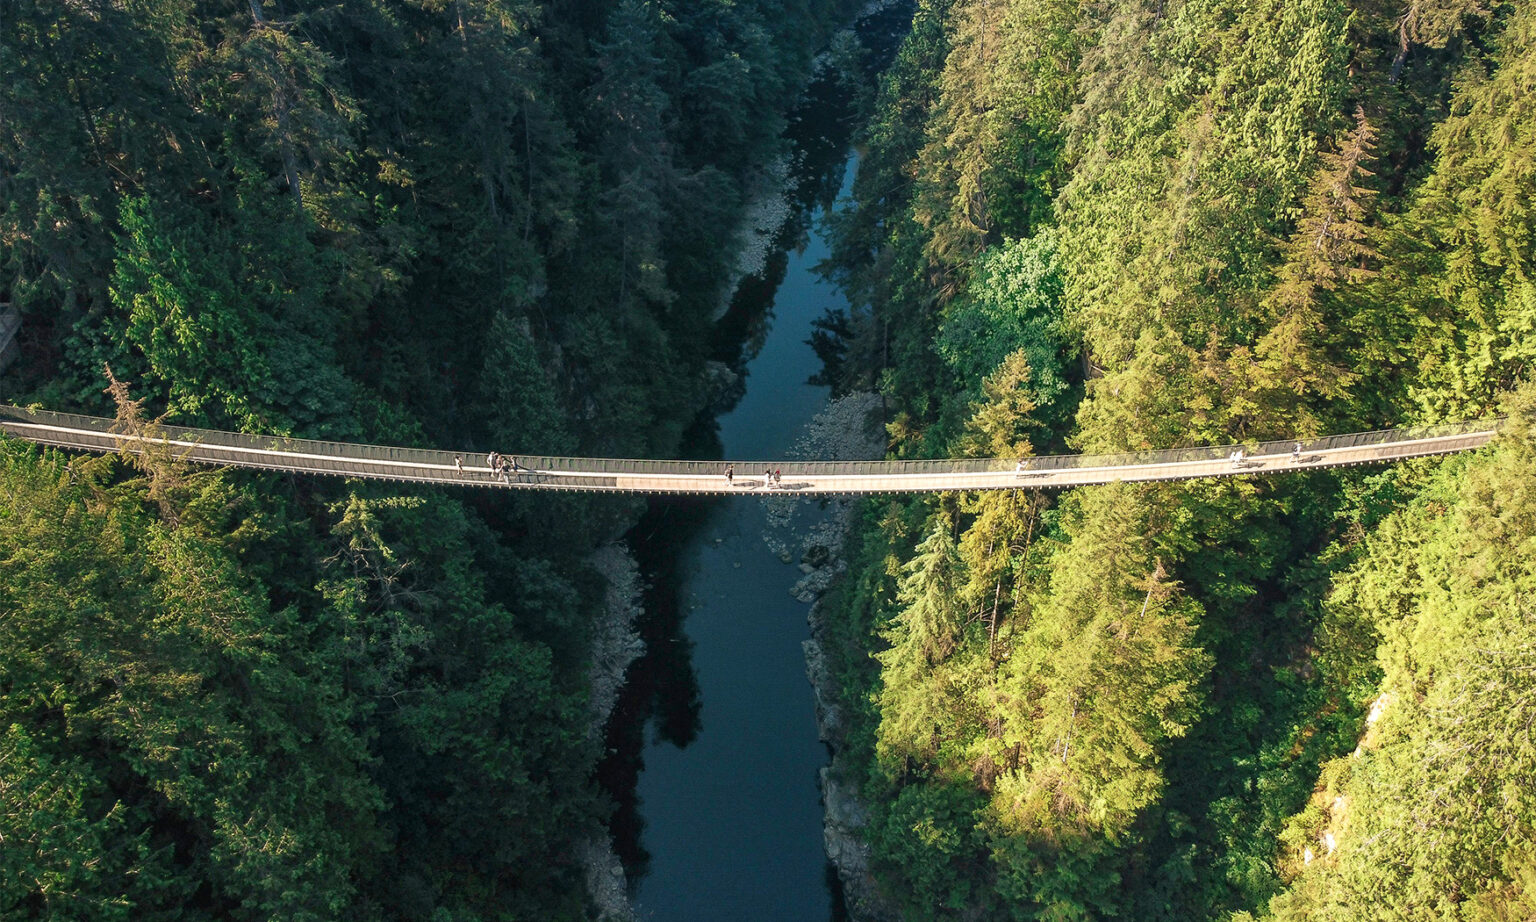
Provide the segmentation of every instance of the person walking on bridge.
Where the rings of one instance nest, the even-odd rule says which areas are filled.
[[[724,475],[728,485],[729,486],[733,485],[734,471],[734,466],[728,464],[725,469]]]

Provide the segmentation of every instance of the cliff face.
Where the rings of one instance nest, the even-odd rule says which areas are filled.
[[[881,893],[871,868],[872,850],[864,838],[868,822],[868,812],[858,796],[857,782],[845,777],[853,767],[839,755],[843,751],[845,727],[841,707],[837,702],[839,692],[822,647],[823,615],[818,604],[813,606],[809,616],[813,637],[803,643],[808,678],[815,692],[818,735],[833,753],[831,763],[820,771],[819,779],[825,812],[824,841],[827,856],[837,870],[851,922],[894,922],[900,917],[895,907]]]
[[[595,551],[589,558],[591,564],[607,581],[603,609],[594,621],[590,651],[589,684],[590,691],[587,734],[590,739],[599,741],[623,685],[627,669],[644,651],[645,645],[635,628],[635,621],[642,614],[640,577],[637,564],[627,548],[619,544],[610,544]],[[594,833],[581,847],[580,859],[584,868],[587,891],[598,913],[598,922],[631,922],[636,917],[628,896],[627,878],[607,832],[603,830]]]

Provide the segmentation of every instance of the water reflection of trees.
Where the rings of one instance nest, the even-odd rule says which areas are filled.
[[[644,613],[635,625],[647,651],[629,667],[628,678],[610,717],[606,735],[608,751],[598,767],[598,780],[614,799],[615,810],[610,823],[615,849],[631,881],[645,874],[650,857],[641,844],[644,823],[637,793],[639,775],[643,770],[648,727],[654,727],[654,738],[682,748],[692,743],[702,727],[699,683],[692,662],[694,644],[684,631],[685,608],[681,595],[683,586],[677,549],[689,543],[702,525],[713,502],[707,499],[679,497],[656,501],[627,537],[646,582],[643,595]]]

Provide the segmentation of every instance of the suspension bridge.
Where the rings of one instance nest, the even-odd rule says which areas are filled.
[[[1030,458],[869,461],[764,460],[694,461],[515,456],[516,470],[491,470],[486,454],[325,441],[158,425],[136,433],[125,433],[117,420],[0,405],[0,432],[46,446],[94,452],[154,452],[183,462],[490,489],[664,494],[787,495],[904,493],[1012,489],[1058,489],[1097,484],[1298,473],[1323,468],[1380,463],[1473,450],[1493,439],[1502,419],[1331,435],[1322,438],[1112,454],[1039,456]]]

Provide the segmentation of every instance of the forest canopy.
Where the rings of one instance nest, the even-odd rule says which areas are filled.
[[[1536,15],[1528,4],[1470,2],[925,0],[902,50],[871,99],[854,207],[837,218],[831,273],[858,304],[839,324],[837,386],[881,391],[892,454],[909,458],[1178,448],[1512,414],[1498,445],[1465,459],[1317,475],[870,502],[849,546],[850,574],[823,603],[850,725],[833,770],[864,793],[877,887],[892,913],[908,919],[1515,919],[1531,915],[1536,871],[1530,790],[1531,641],[1530,366],[1536,338],[1531,201],[1536,201]]]
[[[2,379],[6,401],[109,415],[108,366],[140,419],[294,436],[551,453],[665,457],[711,398],[705,375],[735,256],[727,244],[785,148],[781,133],[815,55],[857,10],[852,0],[366,0],[335,5],[298,0],[92,0],[63,4],[0,1],[0,303],[21,312],[20,358]],[[17,919],[557,920],[591,918],[580,855],[612,809],[593,777],[600,750],[588,706],[588,642],[607,588],[589,555],[624,532],[639,510],[632,501],[463,497],[429,489],[180,468],[172,459],[71,458],[0,439],[0,918]]]
[[[833,772],[862,793],[877,889],[904,919],[1528,919],[1536,910],[1533,714],[1536,637],[1536,280],[1536,7],[1492,0],[920,0],[908,39],[866,100],[854,205],[834,217],[827,269],[857,306],[817,332],[836,389],[880,392],[893,458],[1167,449],[1507,414],[1498,442],[1466,458],[1315,475],[868,501],[847,544],[848,574],[822,602],[847,725]],[[0,2],[0,300],[23,315],[22,358],[5,379],[7,401],[107,414],[107,366],[146,419],[302,436],[614,456],[667,456],[710,396],[706,378],[737,220],[782,147],[785,108],[852,0],[361,0]],[[604,594],[589,554],[632,523],[637,507],[596,499],[474,501],[429,490],[184,469],[169,458],[77,458],[0,441],[0,918],[31,919],[579,919],[591,917],[578,854],[612,809],[594,783],[584,637]]]

